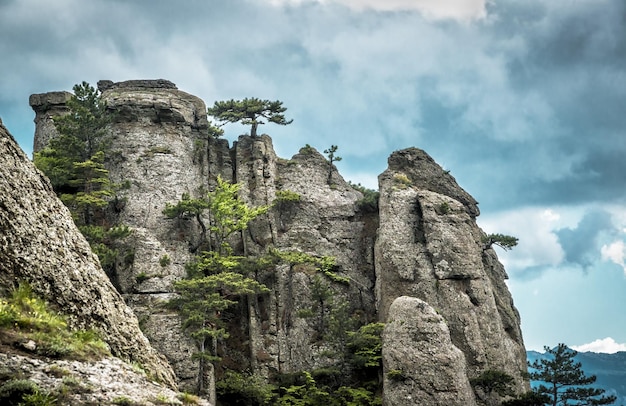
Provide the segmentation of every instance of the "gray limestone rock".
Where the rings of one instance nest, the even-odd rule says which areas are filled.
[[[389,320],[389,307],[399,296],[409,296],[421,299],[437,309],[448,325],[452,343],[464,353],[467,373],[473,377],[488,369],[501,370],[516,378],[515,384],[518,391],[527,389],[528,383],[521,373],[526,370],[525,351],[521,334],[519,316],[504,282],[506,275],[493,250],[484,250],[481,240],[484,235],[474,220],[475,210],[465,192],[453,183],[439,166],[422,151],[410,149],[394,153],[390,159],[390,168],[379,177],[381,195],[380,200],[380,225],[375,249],[376,265],[376,294],[379,316],[382,321]],[[439,175],[444,179],[427,180],[424,174]],[[415,166],[401,167],[398,162],[419,163]]]
[[[155,382],[143,371],[117,358],[105,358],[100,360],[88,362],[31,358],[19,355],[0,354],[0,369],[4,373],[18,371],[23,379],[27,379],[35,383],[42,390],[53,394],[59,405],[98,405],[131,404],[148,406],[165,404],[172,405],[183,405],[181,394],[168,387]],[[203,399],[197,399],[197,405],[210,406],[209,402]]]
[[[467,392],[467,380],[490,368],[514,375],[518,392],[529,389],[521,373],[526,367],[519,317],[504,281],[507,275],[492,249],[484,250],[481,240],[484,235],[474,220],[480,214],[476,201],[425,152],[415,148],[397,151],[389,159],[389,167],[379,178],[380,193],[379,210],[365,210],[358,204],[363,195],[349,185],[319,151],[307,146],[289,160],[276,157],[270,136],[241,136],[231,149],[226,140],[207,138],[206,105],[198,98],[178,90],[173,83],[161,80],[119,82],[103,81],[97,83],[114,118],[110,127],[111,150],[106,164],[114,180],[129,185],[117,217],[134,231],[124,243],[134,254],[134,262],[120,265],[114,282],[142,321],[142,327],[156,348],[168,357],[183,387],[193,385],[197,366],[189,358],[194,346],[181,332],[177,316],[157,306],[172,295],[172,282],[185,276],[184,265],[196,255],[201,230],[194,219],[166,219],[162,213],[166,204],[178,201],[184,192],[195,198],[215,188],[217,176],[240,184],[239,198],[251,205],[271,205],[269,212],[254,221],[245,232],[232,236],[230,242],[237,254],[261,255],[271,248],[336,258],[335,274],[349,279],[349,285],[332,282],[313,267],[281,265],[250,274],[269,287],[271,294],[241,299],[239,305],[229,311],[231,338],[223,343],[223,362],[231,368],[254,371],[265,376],[331,365],[333,359],[325,355],[338,349],[322,338],[312,289],[317,277],[329,285],[336,303],[346,303],[349,314],[360,317],[362,322],[391,321],[391,306],[401,296],[408,296],[412,307],[419,298],[423,320],[429,320],[428,335],[440,337],[429,347],[434,359],[417,352],[432,375],[440,362],[448,368],[441,377],[430,376],[447,393],[462,392],[470,406],[474,400]],[[385,346],[388,356],[404,332],[391,325],[385,333]],[[403,400],[415,389],[420,397],[429,392],[422,387],[404,385],[398,392]],[[290,191],[300,197],[298,201],[281,202],[279,196]],[[48,107],[42,101],[31,102],[38,115]],[[53,96],[39,95],[34,100],[44,100]],[[440,314],[433,317],[430,307]],[[384,385],[397,385],[387,379]]]
[[[151,346],[139,328],[138,320],[108,279],[86,241],[74,224],[69,211],[55,195],[49,182],[34,166],[19,148],[13,138],[4,127],[0,125],[0,289],[5,293],[15,287],[19,280],[28,282],[35,292],[68,316],[73,327],[96,329],[111,348],[113,354],[121,358],[136,361],[168,386],[175,387],[174,376],[170,365]]]
[[[44,148],[48,144],[49,140],[58,134],[54,124],[54,117],[66,115],[68,111],[66,104],[72,96],[71,93],[62,91],[30,95],[29,102],[36,114],[34,121],[35,123],[35,130],[33,150],[37,152]]]
[[[403,296],[394,300],[389,310],[389,317],[383,333],[383,365],[384,379],[383,406],[437,406],[441,405],[452,406],[469,406],[476,405],[474,394],[469,382],[464,355],[451,341],[449,329],[444,319],[428,303],[416,298]]]

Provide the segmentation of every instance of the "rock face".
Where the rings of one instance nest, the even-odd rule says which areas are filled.
[[[126,250],[134,253],[134,260],[129,263],[119,263],[113,281],[142,321],[142,327],[157,350],[166,355],[175,372],[181,387],[191,391],[196,387],[197,366],[190,356],[196,351],[191,341],[182,333],[180,321],[174,312],[163,306],[171,297],[172,282],[186,276],[184,265],[194,257],[189,247],[197,244],[198,226],[190,220],[169,220],[162,213],[167,203],[176,203],[185,193],[195,198],[208,189],[207,140],[206,106],[202,100],[177,89],[173,83],[163,80],[142,80],[116,83],[101,80],[98,85],[114,119],[111,125],[111,149],[108,165],[112,180],[129,185],[122,193],[125,203],[118,215],[118,221],[132,228],[132,235],[125,240]]]
[[[489,369],[501,370],[514,376],[517,391],[528,390],[528,383],[520,372],[527,370],[518,314],[505,284],[506,275],[493,250],[482,247],[483,233],[474,220],[480,214],[476,201],[424,152],[414,148],[398,151],[389,158],[389,168],[379,177],[380,195],[378,212],[360,203],[363,195],[349,185],[318,151],[307,146],[289,160],[276,157],[270,136],[241,136],[230,148],[227,141],[208,138],[205,105],[201,100],[177,89],[171,82],[159,81],[98,82],[115,120],[111,126],[111,150],[107,164],[113,179],[130,185],[125,192],[126,203],[117,216],[134,231],[126,243],[135,253],[132,263],[120,264],[112,280],[142,321],[143,330],[157,349],[167,356],[182,386],[193,386],[197,370],[190,356],[196,349],[180,331],[180,323],[175,314],[158,305],[172,297],[172,282],[185,275],[184,265],[196,254],[201,231],[195,221],[166,219],[162,213],[166,204],[178,201],[184,193],[196,198],[215,186],[217,176],[240,184],[239,197],[251,205],[271,205],[270,212],[251,223],[249,229],[229,241],[237,254],[255,255],[267,252],[270,248],[336,258],[335,274],[350,282],[331,281],[312,266],[280,264],[273,269],[257,271],[255,277],[270,288],[271,294],[245,299],[229,313],[231,338],[223,344],[223,365],[268,376],[328,366],[328,354],[343,344],[322,339],[330,315],[341,303],[347,315],[358,317],[362,323],[389,322],[384,334],[385,370],[406,368],[411,380],[395,382],[386,378],[384,391],[387,404],[408,404],[406,398],[423,399],[423,404],[476,404],[468,380]],[[328,290],[335,309],[317,299],[320,287]],[[416,359],[421,365],[417,372],[406,367],[406,359]],[[412,338],[400,320],[422,332]],[[300,200],[282,201],[285,192],[298,195]],[[440,361],[447,367],[438,375]],[[404,355],[398,345],[408,345]]]
[[[35,382],[39,388],[46,392],[56,394],[57,404],[72,405],[98,405],[131,404],[148,406],[165,404],[172,405],[184,405],[180,399],[181,394],[165,386],[155,383],[143,372],[116,358],[105,358],[101,360],[88,362],[61,360],[46,360],[30,358],[15,354],[0,354],[0,371],[4,374],[19,371],[23,378]],[[198,399],[197,404],[201,406],[211,406],[206,400]]]
[[[30,96],[29,103],[36,114],[34,121],[36,125],[34,140],[34,152],[38,152],[46,146],[50,139],[57,134],[53,119],[54,117],[66,114],[68,110],[66,106],[67,102],[73,94],[63,91],[38,94],[34,94]]]
[[[389,317],[384,330],[383,351],[384,392],[383,405],[396,406],[431,405],[468,406],[476,405],[474,394],[469,382],[464,354],[452,343],[448,326],[443,318],[427,303],[417,298],[403,296],[394,300],[389,310]]]
[[[472,217],[478,214],[475,201],[457,185],[453,178],[447,174],[423,151],[413,148],[393,153],[389,160],[389,168],[379,177],[380,191],[380,225],[375,249],[376,265],[376,297],[380,320],[387,320],[391,304],[400,296],[409,296],[421,299],[437,309],[447,323],[453,344],[465,354],[468,374],[473,377],[488,369],[503,371],[517,378],[516,383],[520,392],[527,384],[519,373],[525,370],[525,355],[518,314],[504,280],[507,276],[492,249],[485,249],[481,239],[484,235]],[[438,174],[443,179],[435,182],[425,180],[424,173]],[[406,162],[418,163],[408,167]]]
[[[0,125],[0,289],[5,293],[15,287],[18,281],[27,281],[36,293],[70,316],[70,323],[77,328],[95,328],[110,346],[113,354],[121,358],[138,362],[165,384],[175,388],[174,375],[171,368],[164,358],[152,348],[140,329],[136,317],[110,282],[88,244],[74,224],[69,211],[55,195],[49,182],[33,165],[20,149],[5,127]]]

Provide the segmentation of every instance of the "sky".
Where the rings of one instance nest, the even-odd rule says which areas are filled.
[[[425,150],[480,202],[479,225],[487,232],[518,236],[520,244],[509,252],[497,251],[509,274],[508,284],[521,317],[526,348],[536,350],[562,343],[583,351],[612,352],[626,349],[626,19],[626,2],[619,0],[189,0],[177,2],[165,0],[0,0],[0,118],[29,155],[32,151],[34,114],[28,105],[29,94],[70,89],[83,80],[95,85],[98,80],[168,79],[184,91],[201,97],[209,106],[216,100],[250,97],[282,101],[293,124],[259,128],[272,136],[277,154],[288,159],[307,143],[321,151],[335,144],[342,159],[337,165],[344,178],[374,189],[392,151],[414,146]],[[226,126],[226,137],[233,140],[247,129],[237,124]]]

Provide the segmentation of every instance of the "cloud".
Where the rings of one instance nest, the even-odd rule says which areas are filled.
[[[565,253],[565,261],[574,264],[580,265],[584,269],[588,269],[601,259],[601,255],[604,256],[604,248],[601,254],[601,239],[613,234],[617,231],[610,213],[604,210],[598,209],[587,212],[576,226],[571,228],[562,228],[555,231],[559,242]]]
[[[626,344],[617,343],[612,337],[608,337],[603,339],[598,339],[590,343],[584,344],[577,346],[572,346],[571,348],[579,352],[585,352],[606,353],[611,354],[622,351],[626,351]]]
[[[398,11],[416,10],[431,18],[442,19],[448,18],[464,20],[476,18],[484,17],[486,12],[485,7],[485,0],[439,0],[435,2],[428,0],[269,0],[271,4],[278,5],[301,5],[305,3],[317,2],[322,4],[335,3],[347,6],[352,9],[359,10]]]
[[[558,226],[561,216],[556,209],[550,209],[539,207],[525,207],[490,215],[481,215],[478,220],[480,226],[488,233],[501,233],[514,236],[519,239],[518,245],[510,251],[498,251],[498,255],[510,275],[517,278],[527,279],[536,278],[547,269],[562,263],[564,257],[564,253],[553,230]]]
[[[610,261],[622,267],[626,276],[625,250],[626,246],[622,240],[619,240],[607,245],[603,245],[601,249],[601,253],[602,259],[606,261]]]

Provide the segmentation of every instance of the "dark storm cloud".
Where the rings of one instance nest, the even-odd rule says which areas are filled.
[[[626,115],[622,112],[626,101],[626,3],[612,1],[532,2],[498,2],[490,12],[497,17],[493,26],[494,38],[505,38],[493,43],[507,60],[508,74],[512,90],[519,96],[529,92],[536,92],[549,110],[552,117],[551,125],[534,128],[531,143],[527,144],[525,154],[518,157],[520,161],[526,160],[524,155],[537,156],[537,150],[544,149],[559,166],[534,177],[521,177],[513,182],[536,204],[566,203],[573,204],[593,201],[624,200],[624,179],[622,175],[626,170],[626,160],[619,158],[626,154]],[[511,196],[514,200],[524,196],[514,192]]]
[[[587,270],[600,260],[600,248],[603,243],[602,238],[616,235],[617,231],[613,223],[610,213],[600,210],[587,212],[575,228],[565,228],[554,231],[565,254],[564,260],[569,263],[578,265]]]
[[[624,199],[622,174],[626,171],[625,146],[626,64],[625,3],[611,0],[559,1],[491,1],[486,18],[472,21],[432,20],[414,11],[384,12],[371,9],[356,11],[332,2],[277,6],[261,0],[199,1],[132,1],[26,0],[0,3],[0,35],[6,39],[0,43],[3,63],[0,69],[0,114],[23,145],[32,143],[32,113],[26,103],[30,93],[67,89],[83,79],[93,83],[100,79],[166,78],[211,104],[218,99],[255,96],[283,100],[294,123],[286,128],[263,128],[274,136],[278,153],[290,154],[306,143],[321,149],[337,143],[344,158],[339,167],[347,176],[365,174],[372,179],[385,167],[389,152],[414,145],[424,149],[454,174],[461,185],[480,201],[483,212],[524,205],[572,204]],[[235,137],[243,129],[226,128]]]

